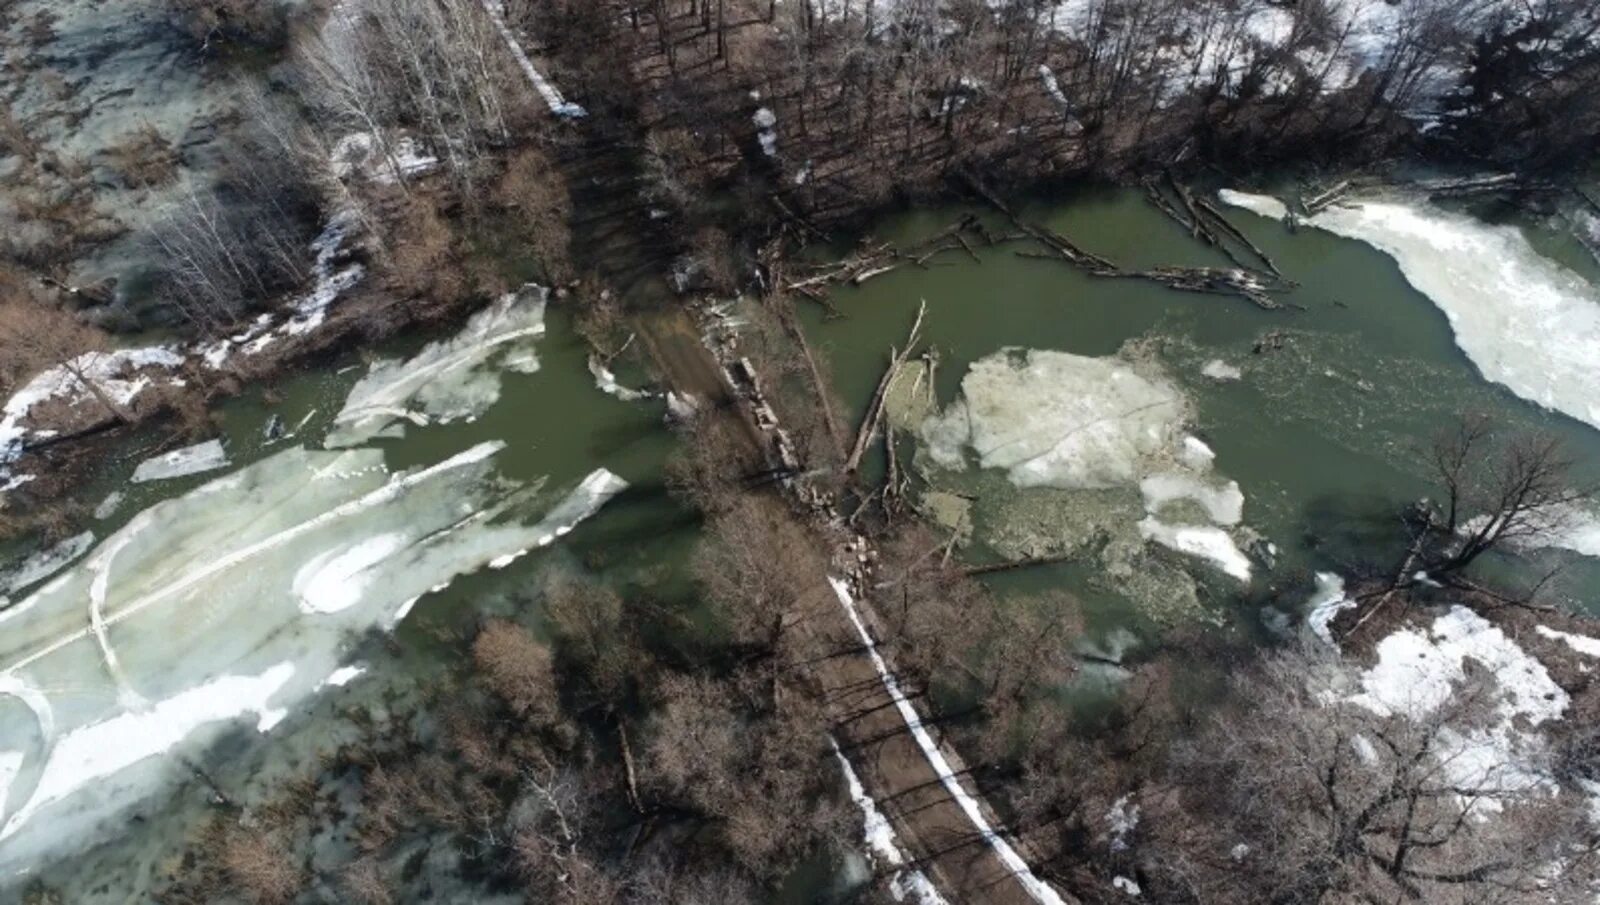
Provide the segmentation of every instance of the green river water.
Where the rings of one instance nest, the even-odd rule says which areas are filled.
[[[901,341],[921,300],[927,303],[926,339],[940,350],[937,396],[949,404],[970,364],[1007,346],[1107,357],[1135,339],[1194,401],[1190,429],[1216,452],[1216,473],[1238,482],[1245,496],[1244,522],[1279,548],[1279,563],[1244,586],[1195,569],[1208,618],[1258,627],[1263,606],[1296,613],[1310,594],[1312,571],[1346,572],[1367,561],[1393,565],[1397,506],[1429,491],[1414,450],[1462,411],[1487,412],[1513,426],[1551,431],[1564,439],[1584,478],[1600,478],[1600,430],[1528,403],[1484,378],[1457,347],[1445,315],[1406,281],[1393,259],[1365,244],[1307,228],[1293,234],[1267,220],[1236,211],[1230,216],[1302,287],[1286,298],[1306,310],[1265,311],[1232,297],[1179,293],[1145,281],[1092,279],[1059,263],[1019,258],[1008,248],[980,249],[981,262],[946,254],[928,269],[906,268],[833,294],[844,319],[824,320],[818,307],[802,312],[814,345],[828,358],[839,394],[857,415],[880,378],[888,346]],[[481,614],[524,607],[544,570],[578,569],[656,596],[692,594],[681,568],[696,537],[697,520],[666,497],[660,474],[673,443],[658,400],[623,402],[597,390],[568,311],[550,306],[536,374],[503,373],[500,400],[474,420],[409,429],[403,439],[372,440],[390,471],[425,468],[492,440],[507,444],[493,460],[498,481],[543,484],[540,511],[598,467],[617,473],[630,486],[560,541],[502,568],[460,576],[422,598],[393,632],[359,631],[338,642],[338,662],[365,664],[361,679],[308,697],[268,734],[237,726],[192,750],[217,784],[246,803],[353,734],[355,722],[385,721],[448,670],[455,641]],[[136,812],[147,829],[118,841],[102,822],[95,833],[113,840],[42,874],[79,902],[135,899],[207,805],[205,791],[182,764],[166,763],[149,778],[153,792],[115,813],[113,827]],[[1024,210],[1124,265],[1226,265],[1131,191],[1090,190]],[[366,365],[353,359],[272,387],[270,404],[259,390],[223,407],[221,425],[235,469],[302,443],[315,448]],[[1104,640],[1123,629],[1147,637],[1160,628],[1137,602],[1082,562],[1018,571],[992,579],[1004,594],[1063,584],[1085,599],[1092,633]],[[114,515],[92,527],[104,539],[149,506],[193,492],[217,474],[128,487],[124,481],[147,449],[133,447],[83,492],[91,506],[116,489],[127,494]],[[1539,555],[1568,564],[1557,591],[1572,604],[1600,611],[1600,563],[1574,554]],[[878,239],[909,242],[949,224],[967,209],[947,206],[888,217],[872,230]],[[1528,223],[1525,234],[1539,251],[1600,282],[1593,260],[1555,231]],[[261,428],[272,412],[292,426],[309,417],[297,437],[267,445]],[[791,892],[798,902],[833,884],[827,869],[809,869]],[[1221,383],[1200,373],[1215,358],[1240,369],[1242,379]],[[125,645],[164,629],[147,619],[118,629]],[[1268,330],[1289,338],[1276,351],[1252,351]],[[379,351],[403,359],[424,343],[418,338]],[[981,511],[973,559],[990,558]],[[32,721],[0,709],[8,733]],[[20,836],[50,847],[38,822]],[[973,488],[992,487],[993,476],[975,475]]]

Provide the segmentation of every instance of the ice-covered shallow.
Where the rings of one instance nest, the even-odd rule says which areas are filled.
[[[548,290],[531,284],[520,291],[506,295],[473,316],[459,334],[430,344],[410,359],[377,361],[351,392],[326,441],[330,447],[350,446],[377,436],[393,436],[408,421],[416,424],[445,423],[478,417],[500,398],[502,370],[530,374],[540,367],[534,347],[545,330],[544,315]]]
[[[1537,252],[1518,228],[1490,224],[1416,198],[1385,198],[1354,201],[1324,210],[1304,222],[1334,234],[1365,242],[1393,257],[1408,281],[1446,314],[1459,347],[1487,379],[1502,384],[1521,397],[1600,428],[1600,291],[1574,272]],[[1221,196],[1228,203],[1264,214],[1282,204],[1264,196],[1227,192]]]
[[[267,731],[317,689],[356,677],[340,663],[361,634],[390,627],[418,598],[492,562],[550,544],[626,485],[602,469],[558,500],[538,486],[503,479],[494,465],[503,443],[482,443],[435,464],[392,475],[377,450],[286,450],[141,512],[81,561],[0,615],[0,816],[0,875],[92,843],[120,829],[119,814],[188,772],[183,764],[229,732]]]

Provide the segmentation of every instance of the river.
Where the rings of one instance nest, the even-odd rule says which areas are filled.
[[[1141,560],[1131,574],[1110,572],[1082,544],[1084,519],[1099,519],[1117,536],[1143,515],[1137,490],[1049,486],[1020,488],[996,468],[946,469],[929,460],[926,441],[901,440],[927,480],[916,486],[971,497],[975,558],[1078,551],[1074,562],[1005,575],[998,583],[1021,590],[1063,584],[1077,590],[1104,645],[1191,617],[1281,630],[1312,594],[1314,572],[1342,573],[1379,562],[1392,569],[1405,544],[1396,515],[1405,503],[1435,492],[1421,455],[1434,433],[1464,413],[1483,413],[1507,430],[1549,432],[1561,440],[1579,481],[1600,480],[1600,432],[1595,425],[1531,403],[1512,390],[1560,404],[1600,377],[1600,334],[1584,326],[1600,314],[1600,266],[1560,225],[1525,217],[1496,226],[1401,195],[1374,198],[1411,212],[1436,245],[1402,249],[1398,260],[1378,247],[1395,239],[1378,232],[1369,242],[1307,225],[1293,233],[1276,221],[1232,207],[1227,214],[1300,287],[1281,299],[1304,310],[1267,311],[1236,297],[1179,292],[1151,282],[1090,277],[1059,262],[1019,257],[1010,246],[978,250],[981,261],[947,253],[924,269],[906,267],[832,294],[842,319],[801,301],[809,333],[829,363],[837,389],[857,417],[883,373],[889,346],[902,342],[921,302],[928,306],[923,335],[939,352],[935,383],[940,407],[955,401],[973,365],[1007,348],[1061,352],[1101,361],[1131,361],[1185,398],[1183,430],[1215,453],[1202,478],[1216,490],[1235,480],[1244,498],[1242,523],[1277,555],[1243,583],[1194,557],[1178,557],[1197,586],[1172,573],[1172,556]],[[1124,267],[1231,265],[1131,190],[1086,189],[1064,198],[1030,204],[1021,211]],[[1537,551],[1535,566],[1563,565],[1554,596],[1568,605],[1600,613],[1600,561],[1565,549]],[[873,226],[872,238],[908,246],[968,213],[978,213],[998,235],[1011,227],[986,211],[957,206],[905,212]],[[1035,364],[1031,379],[1008,380],[994,393],[1026,396],[1017,407],[1030,412],[1094,394],[1097,386]],[[1570,546],[1593,543],[1594,515],[1577,517]],[[1450,303],[1464,330],[1459,338],[1442,304],[1407,279]],[[1500,321],[1462,307],[1495,305]],[[1522,371],[1505,378],[1507,361]]]
[[[416,337],[240,397],[220,410],[228,467],[181,479],[128,484],[151,440],[133,440],[83,493],[90,507],[105,504],[84,557],[52,578],[19,589],[4,619],[5,688],[0,689],[0,867],[8,887],[43,877],[75,903],[140,899],[218,794],[247,805],[368,725],[387,726],[451,667],[452,641],[484,614],[533,606],[543,572],[576,569],[656,594],[690,593],[681,570],[698,522],[666,498],[660,473],[673,444],[659,399],[625,401],[599,389],[568,311],[529,295],[452,336]],[[1442,305],[1407,280],[1446,294],[1490,271],[1393,258],[1368,242],[1308,226],[1296,233],[1238,208],[1229,215],[1301,287],[1285,298],[1305,310],[1265,311],[1236,298],[1183,293],[1141,281],[1092,279],[1059,263],[1019,258],[1008,248],[979,249],[981,261],[951,255],[835,292],[842,320],[806,308],[805,325],[852,411],[859,412],[924,299],[927,338],[939,351],[934,398],[906,417],[901,446],[924,476],[916,491],[947,491],[971,502],[971,558],[1069,550],[1074,560],[994,577],[1004,594],[1064,584],[1086,601],[1092,650],[1117,655],[1164,630],[1196,623],[1293,633],[1314,587],[1313,572],[1351,574],[1363,563],[1393,561],[1398,507],[1429,491],[1416,448],[1461,411],[1487,412],[1504,425],[1558,434],[1587,478],[1600,478],[1600,430],[1516,395],[1538,391],[1469,357]],[[1225,265],[1132,191],[1096,188],[1024,210],[1123,265]],[[1596,284],[1600,268],[1557,230],[1526,220],[1483,247],[1537,276],[1558,268]],[[979,450],[980,430],[1061,451],[1051,418],[1083,418],[1145,393],[1138,433],[1101,430],[1125,421],[1094,416],[1096,446],[1003,461],[997,446]],[[1600,611],[1600,562],[1557,548],[1533,557],[1567,566],[1554,590],[1572,605]],[[968,212],[945,206],[892,216],[873,227],[878,239],[909,242]],[[829,869],[811,865],[796,895],[831,884]],[[269,442],[263,428],[275,414],[292,436]],[[1118,459],[1119,443],[1142,449],[1140,463]],[[973,433],[956,437],[926,428],[930,420]],[[964,424],[944,416],[966,395]]]

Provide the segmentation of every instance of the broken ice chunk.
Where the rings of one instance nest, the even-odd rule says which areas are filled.
[[[135,483],[174,479],[223,468],[229,464],[227,456],[220,440],[215,439],[145,460],[137,468],[131,480]]]

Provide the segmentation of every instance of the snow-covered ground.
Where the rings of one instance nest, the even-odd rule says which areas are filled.
[[[46,369],[13,393],[0,411],[0,495],[31,480],[31,476],[14,474],[12,467],[28,441],[47,438],[51,434],[26,427],[37,410],[48,403],[91,411],[102,404],[79,375],[119,406],[130,407],[142,393],[156,385],[181,386],[183,379],[175,373],[187,366],[224,369],[234,356],[255,356],[274,343],[311,332],[323,324],[333,303],[363,278],[365,270],[359,263],[342,263],[346,244],[357,227],[357,217],[347,210],[335,215],[310,247],[315,256],[312,288],[304,294],[294,298],[278,313],[264,313],[238,334],[220,340],[199,342],[188,346],[165,345],[86,353],[70,364]]]
[[[1469,661],[1488,671],[1496,688],[1490,716],[1470,725],[1446,726],[1436,755],[1444,771],[1464,794],[1487,793],[1473,803],[1475,813],[1485,814],[1500,810],[1500,802],[1493,793],[1514,794],[1554,784],[1538,765],[1546,747],[1540,725],[1563,718],[1570,702],[1567,693],[1552,680],[1545,666],[1497,627],[1464,606],[1455,606],[1435,619],[1429,627],[1402,629],[1383,639],[1377,646],[1378,662],[1361,676],[1361,690],[1351,701],[1382,715],[1399,714],[1422,720],[1450,704],[1466,677]]]
[[[864,788],[852,765],[839,748],[836,741],[830,738],[835,756],[846,779],[850,797],[863,814],[863,837],[875,860],[893,871],[889,881],[889,892],[896,902],[909,900],[919,905],[945,905],[946,901],[938,892],[922,871],[905,868],[908,862],[890,822]]]
[[[1393,257],[1410,283],[1445,312],[1460,348],[1487,379],[1504,385],[1523,398],[1600,428],[1600,324],[1600,290],[1572,271],[1537,252],[1516,227],[1492,225],[1419,199],[1360,199],[1329,208],[1304,222],[1321,229],[1367,243]],[[1259,212],[1275,210],[1282,202],[1240,193],[1225,193],[1224,201]]]
[[[1042,905],[1065,905],[1065,900],[1046,882],[1038,878],[1006,839],[999,835],[989,823],[978,801],[965,789],[940,748],[924,725],[915,707],[903,694],[860,616],[853,597],[844,582],[830,577],[829,581],[871,658],[883,684],[911,733],[948,792],[995,854],[1034,900]]]

